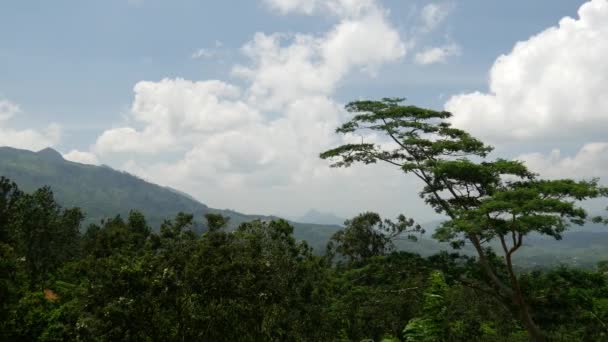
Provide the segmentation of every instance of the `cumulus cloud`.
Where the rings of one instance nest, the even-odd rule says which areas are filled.
[[[7,100],[0,100],[0,146],[6,146],[34,150],[39,150],[49,146],[53,146],[58,143],[61,137],[61,127],[56,124],[52,124],[42,130],[28,129],[17,129],[10,126],[10,119],[22,112],[19,105]]]
[[[233,66],[232,74],[243,82],[240,86],[217,80],[199,81],[172,79],[138,82],[134,88],[135,97],[126,124],[105,131],[98,138],[89,155],[73,152],[73,158],[118,158],[125,161],[122,168],[149,180],[188,191],[207,199],[228,199],[242,210],[276,212],[278,206],[284,209],[290,201],[299,201],[292,206],[300,212],[305,203],[325,192],[324,201],[342,196],[336,191],[328,194],[330,184],[344,184],[349,176],[356,183],[362,179],[372,179],[372,174],[362,178],[351,170],[331,170],[318,156],[320,152],[340,142],[334,132],[344,113],[342,105],[331,98],[340,82],[351,72],[372,72],[386,63],[398,60],[406,54],[406,47],[397,31],[389,22],[386,11],[374,1],[334,0],[325,1],[267,0],[267,5],[281,13],[317,14],[329,10],[336,22],[327,32],[316,34],[257,33],[240,49],[249,62]],[[371,194],[370,185],[361,184],[352,188],[365,187],[365,193]],[[153,159],[162,154],[164,162]]]
[[[559,149],[552,150],[549,154],[535,153],[523,154],[516,158],[517,159],[526,162],[529,168],[545,177],[554,178],[583,178],[600,177],[605,176],[608,169],[608,142],[586,143],[574,156],[564,156]]]
[[[354,69],[361,69],[371,71],[385,63],[399,59],[405,55],[406,49],[397,31],[391,27],[384,16],[377,11],[372,11],[368,15],[355,20],[347,19],[343,20],[327,33],[321,36],[299,34],[291,36],[283,34],[256,34],[252,41],[243,46],[243,52],[253,63],[248,66],[237,66],[233,69],[234,74],[251,82],[248,101],[268,110],[277,110],[290,101],[301,97],[331,94],[341,79]],[[286,40],[289,44],[283,45]]]
[[[63,158],[67,160],[83,164],[99,165],[100,163],[96,155],[94,154],[89,152],[85,152],[77,150],[71,150],[71,151],[63,155]]]
[[[586,141],[603,138],[608,127],[608,97],[605,92],[608,87],[608,12],[608,0],[592,0],[581,6],[576,19],[568,17],[563,18],[557,26],[549,28],[525,41],[517,43],[511,52],[498,58],[490,71],[489,91],[464,94],[453,96],[444,107],[455,114],[453,121],[454,125],[468,130],[476,135],[491,141],[520,141],[541,140],[545,142]]]
[[[324,102],[334,103],[326,97],[331,95],[339,81],[348,73],[355,69],[374,69],[387,62],[401,58],[405,53],[405,48],[397,32],[387,21],[382,11],[376,6],[372,6],[357,19],[346,18],[339,21],[329,32],[316,36],[304,34],[293,35],[257,33],[251,41],[244,45],[242,51],[250,60],[250,65],[236,65],[232,73],[248,81],[248,87],[243,90],[236,86],[220,81],[192,81],[180,79],[167,79],[156,82],[140,82],[134,87],[135,97],[130,116],[141,128],[131,127],[120,127],[106,131],[98,139],[94,149],[98,153],[131,152],[156,153],[169,149],[203,144],[214,135],[220,135],[226,132],[246,132],[264,127],[268,129],[280,124],[291,127],[304,117],[316,117],[317,114],[302,113],[297,117],[290,114],[293,108],[304,101],[309,105],[306,109],[312,113],[315,108],[322,112],[327,108]],[[341,0],[332,2],[331,6],[357,11],[363,6],[361,2]],[[284,117],[268,121],[268,112],[282,112]],[[332,108],[331,112],[325,114],[333,124],[338,111]],[[258,140],[264,135],[256,134]]]
[[[132,127],[119,127],[105,131],[97,140],[93,151],[100,154],[134,152],[154,154],[169,151],[174,151],[199,142],[200,135],[227,130],[233,130],[260,120],[259,112],[239,99],[241,95],[241,88],[219,81],[192,81],[181,79],[164,79],[158,82],[141,81],[134,86],[135,98],[131,110],[132,119],[144,127],[140,131]]]
[[[458,55],[461,53],[461,49],[459,45],[455,44],[451,44],[440,47],[436,47],[428,48],[420,52],[415,55],[415,62],[422,65],[428,65],[438,63],[445,63],[449,57]]]

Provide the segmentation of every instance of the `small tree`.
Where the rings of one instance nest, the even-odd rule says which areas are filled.
[[[327,246],[327,255],[331,257],[338,254],[346,258],[351,262],[357,262],[364,261],[372,257],[386,254],[393,250],[393,240],[405,233],[409,233],[408,238],[412,239],[416,238],[410,233],[419,232],[423,232],[421,227],[412,220],[400,215],[395,223],[387,219],[383,220],[377,213],[367,212],[359,215],[345,222],[346,227],[333,235],[330,240]]]
[[[481,267],[489,283],[499,298],[512,307],[532,338],[538,341],[544,340],[544,335],[534,322],[513,267],[513,254],[521,247],[526,236],[534,232],[559,239],[570,223],[582,225],[587,217],[585,210],[575,204],[579,201],[608,194],[606,189],[599,186],[596,180],[589,181],[559,180],[540,180],[520,162],[500,159],[493,161],[485,161],[492,148],[462,130],[454,128],[446,121],[452,114],[402,104],[403,99],[386,99],[379,101],[356,101],[347,105],[345,109],[355,114],[353,118],[338,128],[337,133],[348,135],[368,130],[382,133],[390,142],[389,146],[365,142],[346,144],[322,153],[321,158],[333,161],[332,167],[348,167],[355,163],[371,164],[379,162],[385,162],[399,168],[404,172],[413,174],[424,183],[420,196],[439,213],[447,215],[450,219],[442,225],[434,236],[442,241],[449,241],[455,246],[461,246],[468,242],[474,247]],[[504,279],[492,261],[492,252],[487,243],[496,240],[500,242],[508,275]]]
[[[406,341],[426,342],[441,341],[445,339],[445,323],[447,302],[446,298],[448,287],[441,272],[435,270],[430,276],[428,289],[424,293],[423,317],[414,318],[409,321],[403,331]]]
[[[208,213],[203,216],[206,218],[207,222],[208,230],[211,232],[215,232],[227,227],[227,226],[229,222],[229,217],[224,216],[220,214],[210,213]]]

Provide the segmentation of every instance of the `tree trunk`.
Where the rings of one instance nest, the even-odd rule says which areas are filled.
[[[511,282],[511,286],[514,292],[513,297],[515,303],[519,311],[521,320],[528,333],[530,338],[534,341],[541,342],[545,341],[545,337],[543,332],[536,324],[531,316],[529,308],[525,299],[518,279],[513,268],[512,257],[512,253],[516,251],[521,245],[521,241],[509,250],[507,248],[503,237],[501,235],[500,239],[506,254],[505,255],[507,269]]]
[[[531,340],[538,342],[544,342],[546,339],[544,334],[540,328],[536,324],[530,314],[529,309],[522,296],[519,292],[516,299],[520,313],[521,320]]]
[[[483,270],[494,285],[498,293],[503,292],[508,297],[512,298],[519,312],[520,319],[532,340],[538,342],[544,342],[545,338],[543,332],[536,324],[530,314],[529,309],[520,289],[518,280],[513,271],[511,259],[511,252],[507,252],[504,242],[501,238],[505,250],[509,275],[511,279],[512,286],[510,287],[505,284],[498,278],[484,252],[479,238],[474,234],[467,234],[468,239],[472,243],[476,250]],[[453,213],[449,205],[439,195],[436,191],[433,194],[450,218],[455,219],[456,217]],[[453,190],[449,182],[443,179],[444,183],[449,191],[455,198],[459,198],[458,194]],[[430,187],[431,183],[423,173],[424,177],[420,177]]]
[[[472,234],[471,233],[468,237],[477,252],[480,264],[483,270],[499,292],[503,292],[504,295],[508,298],[513,298],[515,294],[514,290],[510,288],[501,280],[498,277],[492,268],[488,259],[484,252],[478,237]]]

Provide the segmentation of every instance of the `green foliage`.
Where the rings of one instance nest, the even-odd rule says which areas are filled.
[[[41,188],[29,194],[23,193],[11,182],[2,177],[0,184],[0,221],[2,225],[0,244],[0,341],[324,341],[527,341],[529,337],[519,320],[513,318],[514,303],[507,304],[487,283],[487,274],[475,258],[445,253],[424,258],[417,254],[393,251],[393,240],[422,229],[411,220],[401,216],[395,221],[383,220],[375,213],[364,213],[348,221],[345,228],[333,236],[329,249],[349,263],[331,263],[331,255],[316,256],[308,244],[297,239],[292,224],[283,220],[251,220],[229,230],[228,217],[206,212],[208,231],[199,235],[194,215],[178,213],[155,229],[143,213],[136,210],[90,225],[82,235],[79,228],[84,217],[78,209],[65,209],[58,204],[49,188]],[[595,270],[560,268],[517,275],[521,292],[536,311],[535,320],[551,340],[583,341],[608,339],[608,280],[604,263]],[[563,232],[558,220],[537,213],[551,211],[575,221],[585,216],[576,207],[554,201],[542,202],[555,192],[573,198],[588,196],[597,185],[593,182],[583,183],[530,181],[526,185],[514,183],[479,200],[479,206],[453,220],[465,225],[479,218],[475,211],[486,213],[508,209],[523,231],[543,227],[548,235],[559,237]],[[483,254],[502,282],[508,282],[507,265],[490,249],[485,249]],[[491,228],[478,234],[500,237],[504,230],[494,220]]]
[[[17,298],[17,289],[18,285],[16,281],[16,276],[18,261],[12,247],[4,242],[0,241],[0,340],[7,340],[6,332],[9,331],[9,319],[11,316],[11,310]]]
[[[186,340],[330,340],[336,335],[323,314],[329,305],[330,273],[323,259],[313,255],[309,246],[294,239],[292,226],[285,221],[255,221],[242,224],[234,231],[222,231],[226,218],[207,214],[211,230],[202,236],[194,233],[193,215],[181,214],[163,223],[157,233],[153,233],[142,214],[133,210],[125,221],[119,216],[102,222],[101,226],[92,225],[81,238],[72,215],[78,210],[65,210],[59,207],[48,190],[44,188],[31,195],[22,195],[9,222],[15,233],[11,245],[1,241],[2,262],[0,266],[8,272],[2,274],[2,340],[98,340],[102,341],[141,340],[181,341]],[[62,247],[58,251],[49,250],[40,237],[35,249],[22,248],[34,234],[25,234],[32,226],[20,214],[35,214],[40,233],[50,245]],[[38,273],[34,275],[27,260],[36,258],[34,264]],[[50,253],[45,260],[41,254],[30,254],[39,250]],[[60,240],[48,235],[47,231],[57,232]]]
[[[410,234],[410,238],[416,238],[410,233],[419,232],[423,232],[422,228],[411,219],[407,219],[404,215],[399,216],[396,223],[386,219],[383,221],[377,213],[368,212],[359,215],[352,219],[345,222],[346,227],[335,233],[330,240],[327,246],[327,253],[331,258],[336,254],[347,259],[350,262],[359,262],[364,261],[372,257],[384,255],[393,250],[394,246],[392,240],[405,233]]]
[[[229,221],[229,217],[226,217],[219,214],[215,214],[209,213],[204,215],[208,223],[208,227],[209,231],[214,232],[227,226]]]
[[[551,330],[555,339],[588,340],[608,340],[608,302],[605,297],[608,292],[608,279],[605,273],[564,267],[560,267],[548,273],[534,272],[522,276],[522,285],[532,300],[531,304],[538,308],[537,318],[539,323]]]
[[[44,275],[48,274],[56,269],[63,263],[77,256],[78,252],[78,239],[80,226],[83,216],[79,209],[62,209],[55,201],[52,193],[49,188],[42,188],[31,194],[21,195],[15,203],[11,221],[8,225],[9,241],[15,241],[14,246],[17,254],[22,256],[32,290],[35,284],[45,280]]]
[[[520,162],[501,159],[487,162],[486,158],[492,149],[466,132],[452,127],[447,120],[452,113],[435,111],[402,104],[403,99],[388,99],[377,101],[356,101],[347,105],[346,109],[354,114],[351,120],[338,127],[336,133],[351,134],[366,130],[376,131],[385,137],[388,143],[372,144],[363,141],[359,144],[346,144],[322,153],[321,158],[331,160],[334,167],[348,167],[355,163],[371,164],[382,161],[397,167],[407,174],[413,174],[423,182],[424,186],[419,195],[435,210],[448,216],[449,220],[443,223],[434,235],[438,240],[450,242],[455,249],[469,243],[474,247],[489,287],[508,305],[512,305],[533,340],[544,341],[544,334],[535,323],[513,267],[513,254],[522,247],[525,237],[533,233],[550,236],[558,240],[570,224],[582,225],[587,220],[587,213],[576,202],[608,195],[608,190],[598,185],[598,181],[540,180]],[[501,275],[502,268],[492,261],[494,250],[485,244],[499,240],[499,249],[503,253],[506,276]]]
[[[364,339],[379,340],[387,334],[393,336],[400,336],[403,328],[403,324],[416,315],[421,309],[421,303],[420,299],[424,290],[430,269],[429,262],[417,255],[401,252],[371,258],[362,263],[353,263],[337,269],[333,299],[330,315],[349,340],[358,341]]]
[[[0,241],[10,241],[11,237],[11,233],[9,230],[9,224],[15,211],[16,202],[19,200],[22,195],[16,184],[3,176],[0,176]]]
[[[129,174],[117,171],[105,166],[101,167],[70,162],[62,159],[60,155],[49,157],[51,150],[44,150],[39,153],[2,147],[0,151],[0,174],[8,177],[17,182],[24,191],[31,192],[44,186],[51,186],[59,202],[66,207],[79,206],[87,216],[87,223],[96,223],[107,217],[119,214],[125,218],[132,209],[141,211],[148,219],[156,225],[160,224],[165,218],[175,216],[179,211],[190,212],[200,212],[208,209],[202,204],[170,189],[151,184]]]
[[[445,323],[446,309],[446,299],[448,287],[443,276],[439,271],[431,272],[428,289],[424,292],[423,316],[410,320],[404,329],[403,333],[407,341],[416,341],[425,342],[445,340],[444,329],[442,325]]]

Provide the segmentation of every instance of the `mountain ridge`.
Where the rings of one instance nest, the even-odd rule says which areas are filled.
[[[97,166],[69,161],[64,159],[59,152],[49,147],[37,152],[9,147],[0,147],[0,174],[16,182],[23,191],[30,192],[44,186],[50,186],[58,202],[65,207],[80,207],[86,215],[85,225],[99,222],[103,219],[120,215],[124,217],[132,210],[142,211],[153,228],[157,229],[164,220],[173,218],[179,212],[194,214],[196,222],[196,229],[200,232],[205,229],[204,214],[209,213],[221,214],[230,218],[230,229],[241,223],[258,219],[266,220],[277,219],[277,216],[244,214],[233,210],[211,208],[182,191],[149,182],[127,172],[116,170],[108,166]],[[326,241],[340,226],[308,224],[290,221],[294,227],[294,235],[299,239],[307,240],[316,249],[324,248]]]
[[[0,146],[0,176],[4,176],[16,182],[23,191],[30,192],[47,185],[53,190],[57,200],[63,207],[81,207],[87,216],[84,226],[117,215],[126,217],[131,209],[138,210],[144,214],[152,228],[157,229],[164,220],[173,218],[178,212],[193,213],[196,222],[195,229],[200,233],[205,229],[204,214],[209,213],[221,214],[230,218],[230,230],[241,223],[257,219],[270,220],[280,218],[272,215],[248,215],[229,209],[217,209],[209,207],[182,191],[152,183],[123,171],[115,170],[108,166],[97,166],[79,163],[66,160],[54,149],[46,149],[36,152]],[[587,225],[583,227],[574,227],[566,233],[561,241],[533,235],[528,238],[520,256],[520,263],[532,266],[542,264],[559,263],[592,265],[596,262],[608,259],[608,254],[603,247],[608,241],[608,229],[599,225]],[[297,219],[289,221],[294,227],[294,236],[299,240],[306,240],[318,253],[323,251],[331,236],[343,226],[337,225],[296,222]],[[450,250],[449,246],[431,239],[432,234],[441,221],[432,221],[422,225],[428,232],[416,243],[397,241],[398,249],[419,253],[427,256],[443,250]],[[467,253],[466,248],[460,252]]]

